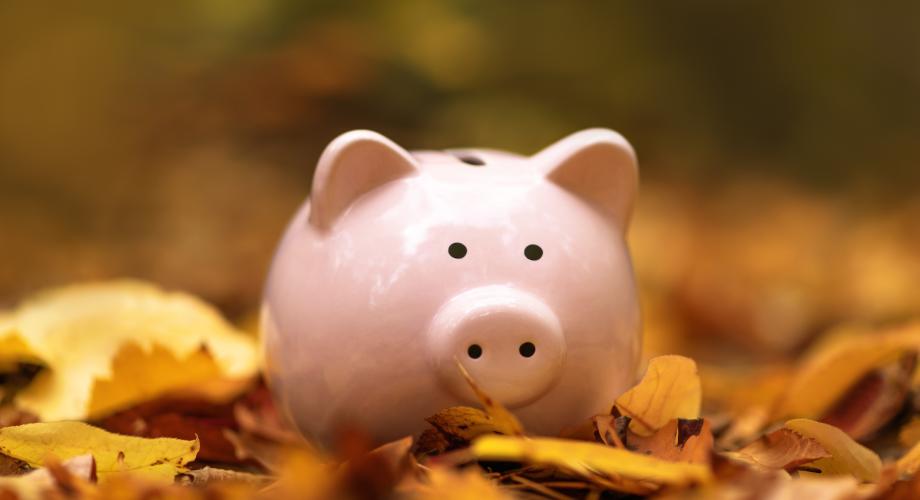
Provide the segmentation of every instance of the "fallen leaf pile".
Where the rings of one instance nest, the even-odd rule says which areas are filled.
[[[673,354],[650,357],[630,390],[610,398],[609,412],[591,416],[557,436],[533,436],[501,402],[491,397],[457,364],[481,404],[446,408],[418,423],[417,434],[391,443],[375,443],[358,428],[343,427],[330,449],[316,449],[290,429],[259,378],[257,338],[225,320],[215,309],[191,295],[163,291],[144,282],[122,281],[71,286],[40,293],[0,317],[0,498],[474,498],[591,498],[629,496],[673,498],[792,498],[863,499],[920,497],[920,374],[920,323],[903,322],[886,326],[850,324],[827,330],[795,355],[741,363],[710,355],[699,360]]]

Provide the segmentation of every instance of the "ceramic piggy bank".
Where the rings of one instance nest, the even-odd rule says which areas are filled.
[[[274,258],[266,285],[262,315],[268,382],[280,407],[307,437],[327,443],[340,422],[360,426],[381,442],[424,430],[424,418],[450,406],[478,404],[457,365],[461,363],[484,391],[511,409],[530,433],[552,435],[597,413],[608,412],[616,397],[632,385],[640,351],[638,304],[630,260],[624,237],[637,191],[638,176],[635,154],[625,138],[607,129],[589,129],[570,136],[529,157],[485,149],[409,152],[376,132],[352,131],[338,137],[324,150],[314,174],[311,197],[291,220]]]

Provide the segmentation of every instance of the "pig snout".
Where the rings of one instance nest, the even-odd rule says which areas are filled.
[[[469,402],[476,402],[475,397],[457,366],[458,361],[486,393],[510,407],[520,407],[538,399],[552,387],[560,375],[566,352],[565,340],[559,320],[551,309],[539,298],[511,287],[494,285],[468,290],[452,298],[439,310],[431,324],[429,332],[432,360],[441,381],[452,394]]]

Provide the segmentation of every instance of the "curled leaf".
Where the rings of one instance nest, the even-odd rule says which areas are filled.
[[[911,379],[916,367],[917,352],[906,352],[897,359],[869,372],[851,388],[841,398],[820,420],[841,429],[856,440],[864,440],[873,435],[895,417],[902,408],[909,392]]]
[[[895,362],[907,353],[916,353],[920,343],[920,324],[913,324],[902,328],[886,332],[869,332],[857,329],[845,330],[831,335],[817,344],[806,356],[800,368],[789,383],[784,397],[778,403],[775,412],[776,418],[796,417],[820,419],[852,388],[867,374],[878,368]]]
[[[501,429],[488,414],[479,409],[467,407],[453,407],[440,411],[425,420],[449,438],[460,443],[468,443],[480,435],[494,433],[501,433]]]
[[[782,428],[760,438],[756,441],[733,453],[726,453],[729,457],[770,469],[782,469],[791,471],[802,465],[831,456],[818,441],[808,438],[793,430],[786,428]]]
[[[694,360],[681,356],[668,355],[651,358],[646,372],[639,384],[622,395],[616,400],[615,407],[622,414],[631,417],[630,430],[641,436],[649,436],[666,425],[671,421],[678,418],[695,419],[699,417],[701,404],[701,383]]]
[[[503,431],[489,414],[477,408],[459,406],[445,409],[425,419],[433,427],[423,432],[413,447],[413,453],[418,456],[442,453],[451,449],[466,446],[476,437],[486,434],[499,434]]]
[[[88,484],[96,481],[96,466],[92,455],[81,455],[62,462],[56,462],[48,463],[49,467],[37,469],[21,475],[10,477],[0,477],[0,495],[7,499],[6,493],[13,493],[13,498],[32,499],[55,497],[51,493],[56,490],[61,493],[72,495],[78,492],[85,492],[88,488]]]
[[[830,457],[819,459],[811,464],[825,475],[849,474],[862,481],[871,482],[877,482],[881,475],[882,465],[881,460],[875,452],[859,444],[841,430],[830,425],[806,419],[794,419],[786,422],[785,427],[817,442],[829,453]]]
[[[479,400],[498,432],[509,435],[523,435],[524,431],[523,426],[517,418],[499,402],[484,392],[474,380],[461,363],[457,362],[458,368],[465,379]]]
[[[709,422],[705,419],[674,419],[651,436],[645,437],[628,432],[625,445],[627,449],[643,454],[652,456],[670,461],[709,464],[713,445],[713,437]]]

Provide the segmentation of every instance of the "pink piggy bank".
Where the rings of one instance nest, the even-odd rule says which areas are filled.
[[[341,421],[360,426],[382,442],[423,430],[423,419],[446,407],[477,404],[458,367],[460,362],[483,390],[512,410],[530,433],[552,435],[595,414],[608,411],[616,397],[632,385],[640,353],[639,314],[631,263],[624,237],[637,193],[637,158],[624,137],[607,129],[589,129],[570,136],[529,157],[492,150],[407,151],[374,131],[351,131],[336,138],[323,153],[316,168],[311,195],[291,221],[273,259],[265,290],[262,318],[268,380],[279,406],[306,437],[327,443]]]

